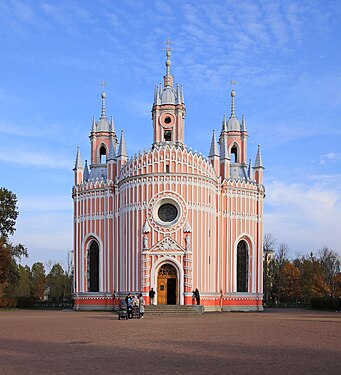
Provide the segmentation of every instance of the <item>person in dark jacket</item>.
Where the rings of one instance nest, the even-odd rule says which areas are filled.
[[[149,290],[150,305],[154,305],[154,298],[156,293],[155,292],[152,287],[150,291]]]
[[[127,314],[129,319],[133,318],[132,317],[132,304],[133,300],[131,292],[130,294],[129,292],[125,299],[125,301],[127,305]]]
[[[200,305],[200,294],[198,288],[196,288],[194,292],[195,297],[196,301],[196,304],[199,305]]]

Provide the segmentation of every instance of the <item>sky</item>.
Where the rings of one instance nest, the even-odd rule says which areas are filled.
[[[223,113],[230,114],[230,80],[236,80],[235,111],[239,119],[244,113],[248,132],[248,157],[254,161],[258,144],[261,145],[264,166],[265,204],[265,233],[270,233],[281,243],[287,243],[290,257],[317,251],[325,246],[341,254],[341,63],[341,2],[337,0],[263,0],[125,0],[118,1],[100,0],[85,1],[49,0],[0,0],[0,185],[17,194],[19,214],[15,236],[10,240],[26,244],[30,257],[22,263],[31,265],[35,262],[60,262],[65,268],[68,251],[72,251],[72,204],[71,191],[74,179],[73,170],[77,145],[80,149],[83,161],[89,158],[89,136],[93,116],[101,117],[101,80],[106,81],[106,116],[113,116],[117,134],[124,130],[128,153],[130,157],[152,143],[151,109],[155,85],[162,81],[165,71],[165,40],[172,40],[171,71],[175,82],[183,85],[186,109],[185,144],[206,156],[209,152],[212,130],[220,132]]]

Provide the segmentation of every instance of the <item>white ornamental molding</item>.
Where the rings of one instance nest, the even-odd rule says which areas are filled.
[[[184,253],[185,249],[173,239],[170,237],[166,237],[153,246],[151,248],[148,253],[153,253],[162,254],[166,253],[170,254],[174,252],[179,253]]]
[[[143,234],[150,233],[151,229],[148,223],[148,221],[145,221],[144,226],[143,224],[142,232]]]
[[[188,222],[189,221],[186,221],[183,231],[185,233],[191,233],[192,231],[192,230]]]
[[[163,192],[156,194],[150,201],[148,205],[147,218],[150,225],[154,229],[159,232],[168,233],[174,232],[178,230],[183,227],[186,221],[187,217],[187,206],[183,198],[179,195],[171,191],[163,191]],[[176,219],[169,223],[163,223],[158,216],[158,207],[164,203],[169,203],[175,206],[178,211],[178,215]]]

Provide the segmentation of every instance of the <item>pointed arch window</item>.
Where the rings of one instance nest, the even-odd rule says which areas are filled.
[[[97,242],[96,241],[92,241],[92,242],[89,249],[88,256],[88,291],[91,292],[98,292],[99,290],[99,246]]]
[[[239,162],[238,153],[238,149],[236,145],[234,144],[231,149],[231,163],[237,163]]]
[[[248,246],[245,240],[243,240],[238,243],[237,250],[237,292],[248,292],[248,257],[249,259],[248,252]]]
[[[100,148],[100,162],[101,164],[105,164],[106,162],[106,149],[104,145],[103,144]]]
[[[164,133],[164,141],[167,142],[173,141],[172,140],[172,131],[170,130],[165,130]]]

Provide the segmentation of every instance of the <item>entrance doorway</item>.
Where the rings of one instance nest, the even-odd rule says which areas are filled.
[[[178,304],[177,303],[178,292],[177,287],[177,272],[175,267],[170,264],[165,264],[160,267],[158,274],[157,285],[157,303],[161,305],[163,304],[172,305]]]

